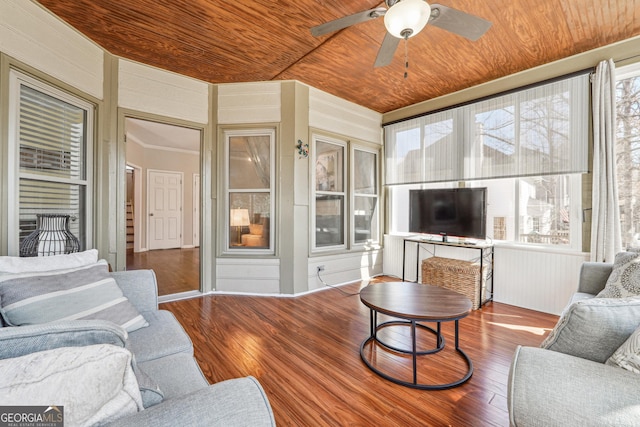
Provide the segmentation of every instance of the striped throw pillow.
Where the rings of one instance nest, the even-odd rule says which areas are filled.
[[[6,275],[0,276],[0,312],[6,323],[12,326],[18,326],[44,323],[61,320],[101,319],[112,321],[130,332],[149,325],[145,319],[123,294],[116,282],[110,274],[105,259],[94,264],[70,269],[41,272]]]

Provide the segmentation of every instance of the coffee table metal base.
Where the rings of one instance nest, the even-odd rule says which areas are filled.
[[[414,320],[395,320],[377,324],[377,312],[370,308],[370,336],[363,341],[360,347],[360,355],[362,360],[373,372],[386,379],[397,384],[413,388],[427,390],[442,390],[452,388],[460,385],[467,381],[472,376],[473,370],[473,365],[471,361],[464,351],[459,346],[459,330],[458,319],[454,320],[455,324],[455,349],[465,361],[467,366],[467,372],[459,379],[450,383],[440,384],[430,384],[418,383],[417,378],[417,356],[427,355],[436,353],[445,348],[445,340],[441,333],[441,322],[437,321],[437,329],[418,323]],[[375,367],[368,359],[365,355],[365,347],[373,341],[390,350],[401,353],[411,355],[412,359],[412,367],[413,381],[409,382],[392,376],[383,372]],[[378,338],[377,333],[384,328],[391,326],[402,326],[405,325],[411,327],[411,344],[412,348],[409,350],[389,345]],[[416,340],[416,329],[428,330],[436,336],[436,345],[434,348],[425,350],[418,350]]]

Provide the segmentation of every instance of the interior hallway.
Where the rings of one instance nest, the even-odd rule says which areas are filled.
[[[173,249],[157,250],[135,253],[132,252],[127,254],[127,270],[149,269],[153,269],[157,277],[159,295],[167,295],[190,291],[199,290],[200,286],[199,265],[199,247],[186,249]]]

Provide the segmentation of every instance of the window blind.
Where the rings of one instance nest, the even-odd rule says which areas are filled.
[[[87,182],[86,169],[87,110],[38,90],[21,82],[19,92],[18,123],[19,166],[18,199],[19,237],[20,241],[36,228],[36,214],[65,214],[71,216],[70,231],[84,244],[85,209]]]
[[[20,157],[20,167],[22,171],[70,179],[85,179],[84,151],[86,110],[80,108],[24,85],[21,85],[20,98],[19,131]]]
[[[589,89],[588,74],[576,76],[430,114],[385,126],[386,169],[386,185],[416,184],[420,183],[576,173],[585,173],[588,169],[588,153]]]

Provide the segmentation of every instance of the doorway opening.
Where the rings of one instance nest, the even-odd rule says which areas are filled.
[[[126,154],[126,209],[127,251],[126,260],[127,270],[144,269],[154,269],[157,278],[159,296],[163,300],[199,292],[201,288],[200,279],[200,254],[199,241],[200,219],[200,161],[201,130],[136,118],[125,117]]]

